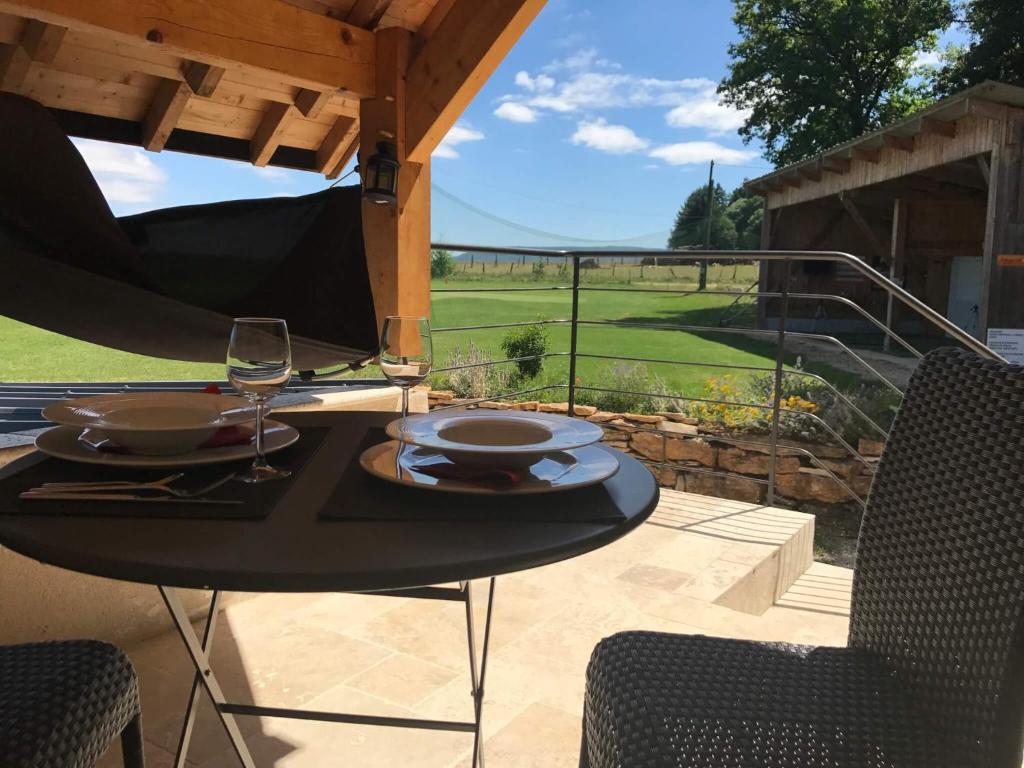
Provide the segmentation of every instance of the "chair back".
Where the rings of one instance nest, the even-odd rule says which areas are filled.
[[[927,355],[914,373],[884,452],[867,505],[857,550],[849,644],[882,655],[914,704],[948,741],[951,750],[972,766],[1020,766],[1024,686],[1024,418],[1024,367],[997,363],[958,349],[939,349]]]

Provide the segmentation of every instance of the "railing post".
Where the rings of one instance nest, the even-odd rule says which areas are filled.
[[[767,494],[767,505],[774,505],[776,478],[776,467],[778,452],[779,421],[780,417],[786,328],[788,314],[789,290],[791,271],[791,260],[787,257],[783,262],[783,269],[779,323],[775,361],[771,428],[769,474]]]
[[[573,254],[571,323],[570,332],[570,349],[568,391],[568,413],[570,417],[575,416],[576,365],[577,359],[577,345],[579,302],[580,270],[580,256]]]

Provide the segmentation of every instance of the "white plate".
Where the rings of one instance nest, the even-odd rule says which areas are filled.
[[[83,444],[78,439],[83,430],[73,426],[58,426],[39,434],[35,441],[36,448],[44,453],[70,461],[111,466],[136,467],[165,467],[188,466],[220,463],[248,459],[254,457],[254,445],[246,444],[194,450],[187,453],[171,456],[140,455],[97,452]],[[299,434],[295,428],[268,418],[265,423],[265,452],[269,454],[289,446],[298,440]]]
[[[401,418],[389,424],[386,431],[390,437],[406,443],[439,451],[455,463],[508,468],[520,468],[532,465],[548,453],[571,450],[598,442],[603,437],[603,429],[585,420],[545,413],[512,411],[498,412],[478,411],[438,412],[409,417],[403,427]]]
[[[101,429],[113,441],[135,454],[160,455],[180,454],[194,449],[210,438],[217,429],[253,420],[255,416],[253,405],[239,398],[206,393],[166,392],[128,392],[94,396],[58,402],[43,409],[43,417],[58,424],[77,427]]]
[[[439,478],[414,470],[412,466],[431,463],[450,464],[449,460],[439,453],[430,449],[405,446],[401,457],[402,470],[399,476],[396,460],[400,442],[388,441],[368,448],[360,457],[360,464],[369,473],[384,480],[401,485],[446,492],[486,495],[514,495],[543,493],[579,488],[600,483],[615,474],[619,468],[619,462],[614,452],[592,445],[569,452],[557,452],[549,454],[525,470],[522,480],[512,488],[496,490],[461,480]]]

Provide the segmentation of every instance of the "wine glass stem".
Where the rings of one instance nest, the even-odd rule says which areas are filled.
[[[409,402],[409,388],[406,386],[401,386],[401,406],[402,426],[404,431],[408,414]]]
[[[261,399],[257,401],[256,426],[256,454],[253,467],[262,467],[266,466],[266,462],[264,450],[264,427],[265,401]]]

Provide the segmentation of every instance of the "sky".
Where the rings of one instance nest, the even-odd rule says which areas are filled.
[[[771,169],[757,144],[744,145],[737,133],[745,114],[719,103],[714,87],[727,71],[727,46],[735,38],[731,0],[550,0],[432,156],[432,240],[473,244],[559,247],[575,244],[663,247],[678,209],[692,189],[707,183],[709,160],[715,160],[715,178],[728,190]],[[165,152],[156,154],[132,147],[76,140],[117,215],[173,206],[230,199],[307,194],[332,183],[315,174]],[[356,183],[355,174],[341,183]]]

